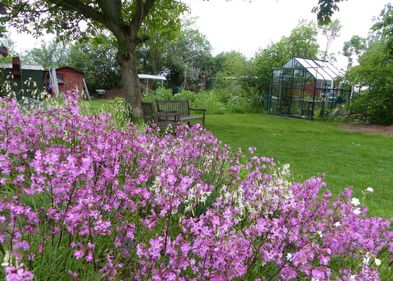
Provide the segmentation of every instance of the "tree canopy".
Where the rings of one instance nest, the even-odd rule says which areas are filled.
[[[352,67],[348,73],[348,78],[357,85],[364,86],[364,90],[355,97],[352,110],[356,113],[360,113],[369,118],[372,123],[393,124],[393,55],[392,51],[393,33],[393,7],[390,5],[386,5],[377,21],[372,27],[370,31],[371,35],[367,43],[363,39],[356,37],[347,44],[348,54],[353,50],[355,53],[360,55],[359,61],[359,65]]]
[[[287,37],[282,37],[280,41],[272,44],[267,48],[260,51],[255,57],[255,64],[257,76],[260,77],[260,90],[265,93],[268,93],[270,81],[272,74],[272,68],[277,68],[282,67],[292,56],[303,57],[307,57],[316,58],[319,51],[319,46],[317,42],[317,37],[318,31],[315,24],[308,22],[301,22],[297,27],[292,30],[291,34]]]

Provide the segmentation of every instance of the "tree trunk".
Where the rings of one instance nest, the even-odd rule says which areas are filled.
[[[118,59],[120,64],[122,84],[122,88],[124,93],[125,100],[127,104],[130,108],[130,112],[133,117],[138,119],[143,118],[141,103],[141,97],[137,67],[138,64],[136,56],[135,48],[135,44],[129,43],[129,49],[125,52],[120,52],[119,50]]]

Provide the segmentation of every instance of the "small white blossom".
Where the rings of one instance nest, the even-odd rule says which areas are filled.
[[[289,262],[292,258],[292,254],[291,253],[287,253],[286,258]]]
[[[374,192],[374,189],[372,187],[368,187],[366,190],[366,191],[372,193],[370,192]]]
[[[359,208],[357,208],[352,212],[356,215],[360,215],[361,213],[361,209]]]
[[[6,251],[3,262],[1,265],[1,266],[6,267],[8,267],[10,265],[11,261],[11,256],[9,251]]]
[[[360,204],[360,200],[357,198],[352,198],[351,200],[351,204],[354,206],[359,206]]]
[[[376,265],[376,266],[380,266],[382,262],[381,261],[381,260],[377,258],[376,257],[374,261]]]
[[[317,234],[321,237],[319,238],[323,238],[323,234],[322,231],[317,231]]]
[[[370,259],[370,253],[367,252],[365,257],[363,259],[363,264],[365,265],[369,265]]]
[[[335,223],[334,224],[335,227],[338,227],[342,224],[338,221]]]

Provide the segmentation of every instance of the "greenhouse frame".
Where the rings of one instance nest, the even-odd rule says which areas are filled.
[[[322,117],[327,116],[334,113],[336,109],[343,107],[350,102],[352,88],[349,84],[342,80],[344,74],[329,62],[315,59],[294,57],[281,68],[273,69],[273,75],[270,84],[270,88],[267,107],[268,113],[308,119],[313,119],[318,115]]]

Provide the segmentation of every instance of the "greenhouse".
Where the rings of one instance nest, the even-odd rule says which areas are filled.
[[[342,108],[349,103],[351,92],[351,86],[342,80],[343,73],[330,63],[326,61],[294,57],[279,69],[273,69],[273,76],[271,81],[268,102],[268,112],[272,114],[276,114],[309,119],[313,119],[316,116],[327,116],[334,113],[337,109]]]

